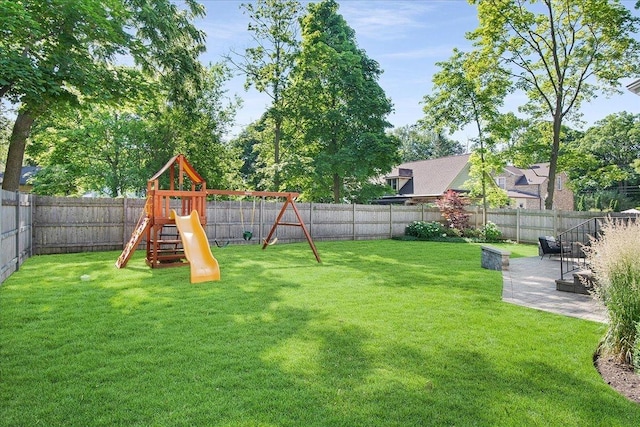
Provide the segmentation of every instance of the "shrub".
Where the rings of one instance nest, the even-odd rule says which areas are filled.
[[[430,238],[437,237],[441,236],[446,233],[445,228],[440,223],[435,221],[431,222],[419,221],[415,221],[407,226],[405,230],[405,235],[420,238]]]
[[[464,230],[463,235],[464,237],[468,238],[477,239],[482,238],[481,230],[480,229],[472,228],[468,228]]]
[[[459,229],[451,227],[445,227],[444,230],[444,235],[446,235],[446,237],[461,237],[463,234]]]
[[[441,212],[442,216],[446,219],[448,226],[459,231],[460,236],[464,230],[468,228],[468,223],[470,214],[466,213],[465,206],[469,204],[468,199],[462,197],[456,192],[452,190],[448,190],[443,196],[436,201],[436,203]]]
[[[636,325],[640,320],[640,258],[637,254],[640,241],[640,222],[629,222],[615,221],[610,219],[602,225],[600,239],[592,238],[589,246],[584,247],[595,279],[594,293],[603,302],[609,317],[609,324],[603,343],[603,350],[618,358],[621,362],[632,363],[634,346],[637,334]]]
[[[640,372],[640,340],[636,339],[633,346],[633,355],[632,353],[633,360],[633,364],[635,372]],[[637,323],[636,324],[636,337],[640,335],[640,322],[639,322]]]
[[[496,241],[501,239],[502,234],[497,225],[489,221],[480,229],[480,234],[483,239],[487,241]]]

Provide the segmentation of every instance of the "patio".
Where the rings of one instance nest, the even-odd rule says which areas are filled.
[[[556,290],[555,280],[560,278],[560,258],[555,258],[526,257],[511,259],[508,269],[503,270],[503,300],[510,303],[559,314],[604,323],[608,322],[605,310],[592,296],[574,293],[564,292]]]

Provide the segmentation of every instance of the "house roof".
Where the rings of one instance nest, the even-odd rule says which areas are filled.
[[[507,166],[504,168],[504,172],[515,176],[515,185],[537,185],[544,184],[548,178],[549,172],[549,163],[532,164],[529,168],[518,168],[514,166]]]
[[[507,194],[509,198],[528,199],[538,199],[541,198],[537,195],[524,192],[516,190],[506,190]]]
[[[409,162],[399,165],[388,174],[386,178],[407,177],[407,170],[411,170],[411,175],[413,178],[413,190],[412,194],[418,196],[439,196],[446,192],[448,189],[461,190],[462,185],[468,178],[469,160],[470,154],[451,156],[433,159]]]
[[[640,79],[638,79],[627,85],[627,89],[634,93],[638,95],[640,95]]]
[[[526,178],[527,182],[525,183],[534,185],[539,184],[544,184],[548,178],[549,172],[549,164],[534,164],[529,168],[521,169],[523,174]]]
[[[29,184],[29,181],[41,168],[37,166],[23,166],[21,170],[20,180],[19,181],[19,185],[25,185]],[[4,178],[4,173],[0,173],[0,183],[2,183]]]

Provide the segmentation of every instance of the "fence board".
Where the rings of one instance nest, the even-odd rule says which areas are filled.
[[[0,200],[0,284],[31,254],[44,254],[112,250],[120,250],[128,240],[144,209],[145,199],[106,199],[39,197],[3,191]],[[314,240],[358,240],[383,239],[404,234],[406,226],[415,221],[443,221],[439,209],[425,206],[373,205],[343,205],[312,203],[298,203],[297,207],[309,232]],[[260,244],[268,234],[284,202],[261,198],[255,200],[255,210],[253,199],[223,201],[215,199],[207,203],[205,231],[211,243]],[[540,235],[556,235],[602,213],[580,212],[491,209],[487,211],[487,220],[496,224],[506,239],[535,244]],[[306,241],[301,228],[280,225],[275,235],[281,243]],[[471,226],[479,227],[482,223],[482,210],[476,206],[469,210]],[[289,208],[281,221],[290,223],[298,222],[293,210]],[[254,237],[248,242],[241,237],[245,230],[252,231]],[[171,205],[179,209],[180,200],[173,200]],[[144,249],[147,243],[143,240],[139,249]]]
[[[0,190],[0,284],[4,282],[11,274],[19,269],[23,262],[32,255],[33,211],[33,199],[31,195],[17,193]]]
[[[128,239],[143,211],[144,199],[82,199],[38,197],[35,224],[35,245],[37,254],[100,250],[119,250]],[[310,203],[298,203],[297,207],[312,237],[317,240],[352,240],[379,239],[402,235],[407,225],[416,220],[431,221],[442,221],[439,209],[422,206],[341,205]],[[210,201],[207,205],[205,230],[210,242],[259,243],[266,237],[281,208],[284,203],[260,199],[255,202],[255,211],[252,201]],[[586,212],[532,211],[502,210],[487,210],[487,219],[497,224],[505,238],[534,243],[540,235],[555,235],[594,216],[602,214]],[[282,243],[305,241],[304,235],[299,227],[279,226],[275,234]],[[476,208],[470,211],[470,225],[479,226],[482,221],[482,211]],[[281,221],[293,223],[298,222],[293,211],[289,208]],[[242,235],[244,231],[252,231],[254,237],[250,242],[244,241]],[[146,244],[143,239],[141,249]]]

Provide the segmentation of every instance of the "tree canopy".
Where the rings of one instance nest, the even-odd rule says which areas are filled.
[[[640,205],[640,192],[638,188],[640,181],[640,172],[634,167],[640,156],[640,115],[625,112],[609,115],[592,126],[579,138],[568,145],[566,155],[567,169],[573,190],[580,195],[581,201],[579,208],[584,209],[595,208],[599,209],[611,207],[611,203],[606,200],[603,204],[603,199],[614,198],[620,200],[616,204],[618,208],[634,207]],[[596,203],[597,194],[600,201]]]
[[[302,7],[297,0],[259,0],[241,5],[250,20],[247,30],[251,32],[255,46],[246,49],[244,55],[228,55],[227,59],[246,76],[246,87],[253,86],[260,92],[267,94],[271,100],[271,106],[268,110],[264,119],[271,118],[267,122],[273,126],[271,154],[273,159],[273,166],[270,178],[271,182],[260,181],[259,185],[263,188],[278,191],[281,185],[281,144],[285,111],[288,99],[283,95],[290,83],[289,74],[293,68],[295,59],[298,54],[299,39],[298,41],[299,26],[298,22]]]
[[[71,106],[64,104],[43,113],[34,128],[33,141],[27,149],[27,156],[43,168],[38,174],[33,189],[37,194],[58,195],[79,195],[91,192],[113,197],[143,193],[148,179],[176,152],[189,153],[189,160],[205,179],[210,187],[221,186],[225,188],[233,184],[238,164],[231,148],[222,142],[222,137],[233,119],[237,101],[227,98],[223,87],[229,73],[224,66],[212,66],[204,71],[202,87],[189,108],[168,104],[162,92],[129,100],[117,106],[107,104]]]
[[[401,144],[400,148],[401,160],[403,163],[412,161],[443,157],[458,154],[462,154],[464,150],[460,143],[447,137],[442,131],[429,131],[418,125],[407,125],[391,130],[390,134],[398,138]]]
[[[203,7],[195,0],[185,0],[183,9],[169,0],[53,0],[45,2],[38,0],[25,0],[18,2],[3,0],[0,5],[0,96],[20,106],[10,139],[3,189],[13,190],[17,189],[27,139],[36,118],[49,108],[61,103],[114,102],[132,96],[147,87],[141,74],[154,77],[166,88],[168,97],[174,102],[186,102],[200,86],[201,65],[197,57],[204,49],[204,35],[190,21],[204,13]],[[116,67],[118,60],[127,56],[131,57],[138,68]]]
[[[310,4],[302,21],[302,36],[301,51],[292,74],[292,84],[287,93],[291,100],[292,115],[300,139],[304,142],[303,155],[310,160],[313,180],[307,182],[310,186],[306,192],[313,200],[331,200],[336,203],[354,199],[355,195],[367,193],[370,188],[370,179],[390,170],[393,165],[399,163],[398,140],[384,132],[392,125],[386,120],[393,106],[377,82],[382,72],[378,63],[370,58],[357,45],[354,31],[337,11],[339,6],[335,0],[326,0],[316,4]]]
[[[438,130],[447,129],[452,132],[470,124],[474,125],[477,130],[474,149],[477,154],[472,165],[470,186],[475,196],[480,195],[483,203],[483,223],[486,223],[486,213],[490,199],[505,199],[496,196],[488,197],[488,193],[501,192],[493,184],[491,173],[502,170],[501,158],[494,155],[495,139],[491,137],[491,131],[501,120],[500,108],[510,88],[509,82],[503,78],[499,66],[489,58],[483,58],[476,52],[466,53],[455,49],[449,60],[437,63],[441,70],[433,76],[434,92],[424,97],[424,109],[425,116],[422,120],[422,125]]]
[[[481,57],[499,64],[501,69],[529,99],[522,109],[536,119],[545,118],[552,123],[549,178],[545,208],[552,209],[556,174],[561,143],[561,132],[564,119],[578,118],[580,106],[594,97],[600,91],[617,91],[619,79],[637,74],[640,63],[640,45],[633,35],[637,32],[638,20],[619,0],[597,0],[585,1],[563,0],[470,0],[478,9],[479,27],[468,35]]]

